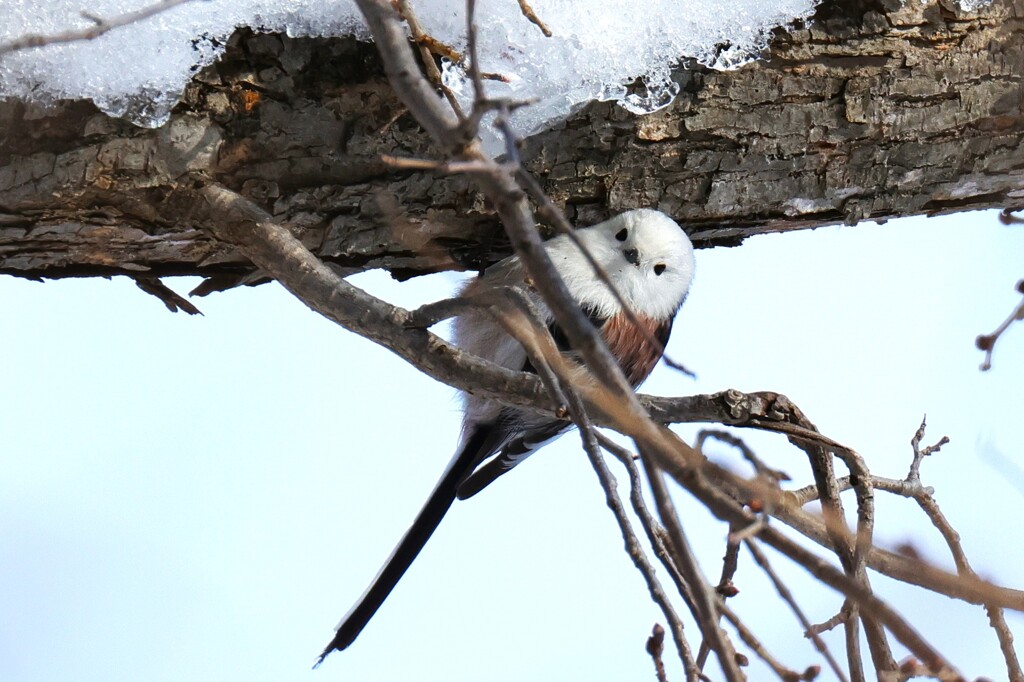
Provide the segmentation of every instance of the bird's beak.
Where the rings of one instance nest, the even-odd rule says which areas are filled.
[[[622,253],[627,261],[635,266],[639,266],[639,254],[637,249],[627,249]]]

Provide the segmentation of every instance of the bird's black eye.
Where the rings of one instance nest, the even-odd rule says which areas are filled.
[[[627,239],[628,235],[628,229],[624,228],[617,233],[616,233],[615,237],[618,241],[623,242]]]
[[[653,269],[655,274],[660,276],[665,271],[667,266],[662,263],[657,263]]]

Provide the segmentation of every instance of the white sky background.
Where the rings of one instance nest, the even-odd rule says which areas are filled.
[[[575,435],[567,435],[478,497],[456,505],[405,579],[357,642],[313,673],[308,668],[414,516],[456,445],[460,415],[454,392],[415,372],[395,356],[325,321],[273,284],[198,300],[205,317],[173,315],[126,279],[35,283],[0,277],[0,353],[13,361],[0,372],[0,681],[175,680],[391,680],[654,679],[643,644],[653,622],[663,620],[625,554],[618,531]],[[740,248],[699,251],[696,283],[676,326],[668,352],[699,373],[695,382],[661,366],[643,390],[674,396],[732,388],[785,392],[829,435],[859,450],[877,474],[902,477],[910,461],[909,439],[927,411],[930,443],[947,434],[953,441],[923,466],[979,574],[1016,587],[1024,552],[1007,520],[1017,518],[1024,490],[1019,404],[1024,362],[1024,328],[1012,329],[997,347],[994,370],[981,374],[974,336],[992,330],[1016,304],[1024,228],[1001,226],[991,212],[753,238]],[[969,676],[1005,677],[998,648],[981,609],[901,589],[876,576],[875,583]],[[782,660],[797,669],[821,661],[746,556],[736,581],[743,592],[731,602]],[[940,539],[910,502],[879,495],[877,538],[884,547],[910,541],[928,557],[951,567]],[[373,272],[353,280],[385,299],[407,306],[451,295],[457,277],[437,276],[400,284]],[[719,571],[726,529],[680,497],[693,543],[713,580]],[[779,437],[740,432],[761,454],[803,484],[810,480],[800,453]],[[842,601],[799,580],[803,573],[775,557],[813,620],[827,620]],[[71,77],[72,84],[95,83],[112,108],[125,105],[106,80],[148,60],[117,49],[104,73]],[[0,41],[40,6],[63,7],[66,2],[17,0],[0,4]],[[24,65],[0,73],[0,92],[12,93],[11,73],[29,74]],[[605,56],[612,65],[635,55],[637,41],[621,41],[627,52]],[[196,3],[232,25],[223,3]],[[670,678],[681,679],[679,664],[667,650]],[[734,452],[716,446],[719,461],[737,462]],[[1019,640],[1024,629],[1020,615],[1008,614]],[[537,0],[534,7],[553,25],[558,19]],[[36,92],[46,92],[35,80],[14,80]],[[570,10],[574,23],[599,14]],[[197,282],[170,280],[183,293]],[[153,45],[133,28],[135,45]],[[678,429],[691,439],[697,427]]]
[[[460,417],[455,392],[414,371],[397,357],[322,319],[274,284],[198,300],[205,317],[174,316],[124,278],[36,283],[0,277],[3,357],[20,359],[4,368],[0,408],[3,477],[0,494],[0,679],[24,682],[127,680],[391,680],[654,679],[643,641],[659,615],[625,553],[613,519],[574,434],[566,435],[478,497],[456,505],[396,591],[356,643],[313,673],[308,669],[336,623],[364,589],[427,495],[455,445]],[[953,441],[923,466],[979,573],[1018,588],[1023,552],[1012,523],[1022,503],[1020,389],[1024,365],[1024,328],[1012,328],[996,349],[994,370],[981,374],[973,337],[1000,322],[1016,303],[1024,229],[1004,226],[991,211],[758,237],[737,248],[699,251],[695,286],[678,320],[668,351],[699,373],[695,382],[661,366],[643,390],[668,396],[735,388],[785,392],[829,435],[859,450],[878,475],[903,476],[909,463],[909,440],[925,411],[929,417],[928,443],[948,434]],[[874,584],[971,677],[1005,678],[997,646],[981,609],[897,587],[876,575]],[[737,578],[742,593],[731,602],[784,661],[797,669],[820,661],[746,555]],[[878,541],[885,547],[909,540],[928,557],[950,567],[940,539],[910,502],[878,494]],[[373,272],[353,280],[384,298],[408,306],[449,295],[457,277],[439,276],[399,284]],[[725,529],[680,496],[688,530],[710,576],[718,577]],[[740,432],[765,457],[804,484],[810,479],[800,452],[778,437]],[[826,620],[841,604],[836,595],[808,586],[801,571],[774,555],[813,620]],[[682,679],[677,659],[666,655],[671,679]],[[1024,630],[1020,615],[1007,614],[1019,640]],[[737,462],[734,453],[715,447],[719,461]],[[196,280],[169,280],[185,292]]]

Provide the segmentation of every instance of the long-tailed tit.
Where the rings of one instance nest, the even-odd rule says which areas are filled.
[[[633,210],[576,233],[581,243],[603,269],[618,292],[645,330],[638,330],[628,318],[615,294],[600,280],[578,247],[563,235],[545,242],[546,252],[572,295],[600,332],[632,386],[636,387],[646,379],[660,358],[671,331],[674,316],[687,295],[694,272],[693,247],[683,230],[668,216],[652,209]],[[366,592],[339,624],[335,636],[320,656],[320,662],[333,650],[344,650],[355,640],[424,546],[456,498],[467,499],[570,427],[570,423],[467,394],[460,446],[422,509]],[[471,353],[511,369],[534,371],[525,351],[485,310],[474,310],[454,320],[455,344]],[[515,255],[496,264],[465,287],[463,294],[469,296],[491,289],[526,285],[526,272]],[[557,329],[550,312],[538,296],[530,294],[561,349],[567,351],[564,335]]]

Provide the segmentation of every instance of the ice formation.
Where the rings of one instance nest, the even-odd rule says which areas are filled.
[[[479,0],[477,11],[481,69],[505,75],[507,83],[488,81],[488,94],[538,102],[517,112],[513,122],[520,134],[530,134],[568,115],[576,107],[590,100],[613,100],[633,113],[650,113],[670,104],[679,90],[671,75],[671,67],[687,57],[716,69],[736,68],[758,56],[765,49],[770,30],[811,14],[817,0],[533,0],[532,6],[554,33],[550,39],[522,16],[516,0]],[[194,0],[141,22],[115,30],[95,40],[23,50],[0,57],[0,96],[47,102],[63,99],[91,98],[104,111],[153,128],[165,122],[192,74],[218,57],[228,36],[240,25],[297,36],[368,35],[352,0]],[[155,0],[4,0],[0,5],[0,44],[30,33],[47,35],[92,25],[87,15],[110,18],[150,5]],[[426,31],[459,50],[465,51],[465,12],[462,0],[412,0]],[[460,65],[445,64],[444,81],[468,103],[472,90]],[[987,0],[961,0],[962,4],[976,6]]]

